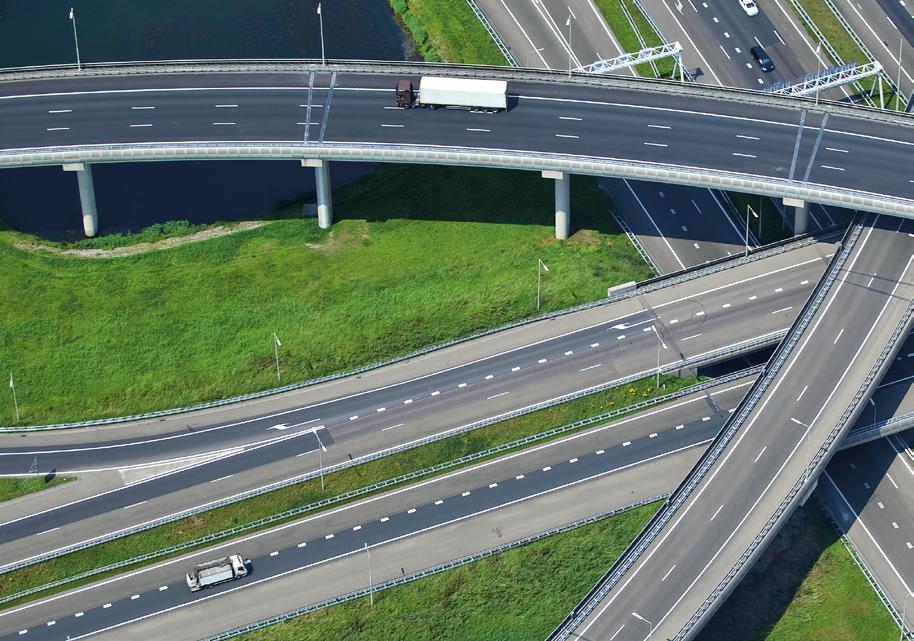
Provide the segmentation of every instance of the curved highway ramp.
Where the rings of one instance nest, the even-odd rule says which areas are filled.
[[[914,288],[914,223],[870,214],[850,228],[842,248],[767,367],[714,442],[664,507],[578,606],[550,636],[550,641],[573,639],[632,641],[692,638],[724,600],[796,506],[808,497],[820,472],[856,418],[910,329]]]

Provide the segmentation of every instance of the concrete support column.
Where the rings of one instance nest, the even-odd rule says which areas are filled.
[[[77,173],[78,184],[83,222],[84,232],[87,237],[94,237],[97,232],[97,212],[93,178],[91,165],[86,163],[68,163],[63,165],[63,171],[73,171]]]
[[[543,170],[542,175],[543,178],[555,180],[555,238],[562,240],[567,239],[569,234],[571,217],[570,204],[570,175],[566,172],[559,171]]]
[[[318,222],[320,229],[330,229],[332,222],[332,202],[329,163],[326,161],[318,159],[302,159],[301,163],[303,167],[314,167],[316,176],[317,210]]]
[[[810,206],[808,202],[801,199],[789,198],[784,198],[783,202],[785,206],[790,206],[794,208],[794,234],[798,235],[806,233],[808,226],[808,222]]]

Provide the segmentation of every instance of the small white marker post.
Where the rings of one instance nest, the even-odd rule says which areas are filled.
[[[541,259],[537,259],[538,263],[537,268],[537,310],[539,310],[541,306],[541,278],[542,270],[549,273],[549,269],[546,265]]]
[[[322,454],[325,449],[321,440],[319,436],[317,428],[315,428],[313,433],[317,439],[319,446],[318,450],[319,454],[319,459],[320,475],[322,493],[325,489],[325,484],[323,467],[322,460]]]
[[[374,607],[373,606],[373,583],[372,574],[371,559],[370,550],[367,543],[365,543],[364,548],[367,554],[368,560],[369,582],[370,606]]]
[[[274,342],[274,350],[275,354],[276,368],[277,382],[281,381],[280,380],[280,369],[278,353],[278,347],[283,345],[275,332],[273,332]]]
[[[15,389],[13,377],[12,373],[10,373],[9,386],[12,391],[12,398],[13,396],[15,414],[17,424],[20,420],[20,416],[18,408],[18,404]]]

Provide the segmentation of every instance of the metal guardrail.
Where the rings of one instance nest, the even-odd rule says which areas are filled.
[[[505,58],[512,67],[520,67],[510,51],[510,49],[497,33],[475,0],[466,0],[471,9],[479,20],[486,31]]]
[[[643,373],[638,373],[521,409],[506,413],[383,450],[351,459],[310,472],[198,506],[127,528],[63,547],[55,551],[0,566],[0,574],[5,574],[18,569],[150,529],[220,507],[229,505],[279,489],[319,477],[321,473],[325,475],[386,457],[393,454],[406,451],[506,420],[524,415],[630,383],[653,374],[656,368]],[[745,353],[780,340],[785,332],[776,332],[768,335],[726,347],[711,353],[723,358],[735,354]],[[663,373],[675,372],[708,361],[706,356],[667,364],[660,368]]]
[[[608,422],[613,419],[720,386],[760,372],[763,367],[757,366],[735,372],[672,392],[583,419],[451,460],[401,475],[301,506],[287,510],[241,525],[103,566],[75,575],[37,586],[0,598],[0,605],[70,583],[173,554],[264,527],[304,514],[435,474],[556,437],[589,426]],[[49,559],[40,559],[21,566],[0,569],[0,575]]]
[[[100,144],[3,151],[0,155],[0,168],[66,164],[72,162],[92,163],[219,159],[224,160],[297,160],[311,158],[335,161],[418,163],[543,171],[548,170],[590,175],[618,177],[746,192],[781,198],[793,198],[854,209],[914,218],[914,199],[849,188],[838,184],[826,185],[791,180],[787,178],[728,170],[604,157],[546,152],[414,144],[363,143],[245,142],[233,141],[211,142],[192,142]],[[838,107],[828,105],[827,113],[835,113]]]
[[[796,319],[787,339],[782,340],[762,374],[749,391],[734,414],[690,472],[674,491],[670,502],[650,521],[622,555],[548,637],[546,641],[567,641],[575,630],[635,563],[688,498],[723,452],[757,404],[790,354],[824,299],[845,262],[862,230],[861,224],[855,224],[848,229],[841,250],[835,254],[830,268],[819,282]]]
[[[224,641],[240,635],[262,629],[312,612],[367,596],[372,593],[401,585],[487,558],[502,552],[538,541],[553,535],[563,533],[666,498],[669,494],[660,494],[618,509],[582,519],[569,524],[557,527],[491,548],[447,563],[442,564],[401,577],[376,584],[344,595],[313,604],[215,635],[207,637],[200,641]]]
[[[907,626],[904,613],[899,611],[888,597],[887,592],[876,576],[869,568],[843,530],[823,499],[817,494],[816,498],[820,508],[832,525],[840,537],[845,548],[869,583],[877,597],[889,613],[906,639],[910,640],[914,639],[914,634]]]
[[[183,407],[125,416],[76,422],[29,426],[12,426],[0,427],[0,432],[23,432],[57,430],[131,422],[215,408],[301,389],[322,383],[356,375],[500,332],[590,309],[612,304],[623,300],[719,273],[723,271],[804,247],[820,241],[826,242],[834,236],[810,233],[803,236],[780,241],[750,252],[749,256],[725,257],[707,264],[698,265],[676,272],[651,278],[638,284],[635,289],[615,292],[611,296],[537,316],[523,319],[416,350],[412,352],[350,370],[262,391]]]

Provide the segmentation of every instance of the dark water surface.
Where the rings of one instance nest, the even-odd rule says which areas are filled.
[[[81,57],[84,62],[168,59],[233,58],[311,58],[320,57],[320,37],[316,3],[310,0],[67,0],[0,0],[0,67],[74,63],[75,55],[72,26],[68,18],[70,6],[75,8]],[[156,222],[179,219],[202,222],[243,218],[270,208],[274,202],[314,190],[313,170],[302,169],[297,162],[273,161],[175,162],[98,165],[94,166],[100,233],[144,227]],[[56,238],[82,230],[75,176],[55,167],[0,170],[0,216],[15,228]],[[322,1],[328,58],[404,60],[412,51],[411,43],[395,22],[387,0],[326,0]],[[335,187],[365,172],[369,165],[337,163],[332,167]]]

